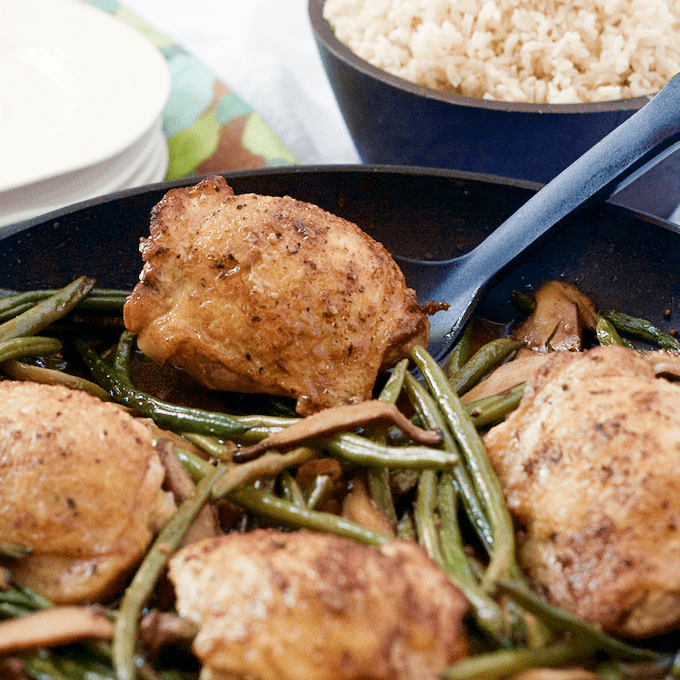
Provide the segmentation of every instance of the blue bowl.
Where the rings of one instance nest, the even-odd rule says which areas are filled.
[[[330,25],[323,17],[324,0],[309,0],[309,15],[319,52],[334,93],[358,152],[364,163],[407,165],[446,168],[546,183],[608,133],[645,104],[649,98],[643,97],[599,103],[547,105],[493,101],[440,92],[408,82],[373,66],[356,55],[337,39]]]

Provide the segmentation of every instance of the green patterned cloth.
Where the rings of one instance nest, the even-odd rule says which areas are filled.
[[[163,113],[162,128],[169,150],[169,164],[165,180],[171,180],[206,173],[297,164],[297,160],[256,111],[218,79],[204,64],[166,36],[153,29],[116,0],[82,0],[117,17],[137,30],[154,44],[166,58],[172,79],[172,89]]]

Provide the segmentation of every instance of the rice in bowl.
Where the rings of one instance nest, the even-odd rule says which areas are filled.
[[[500,101],[559,104],[606,101],[650,95],[660,90],[671,77],[680,71],[680,0],[325,0],[324,16],[341,42],[370,64],[411,82],[441,91]]]

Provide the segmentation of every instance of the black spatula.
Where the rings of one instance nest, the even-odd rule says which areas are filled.
[[[429,350],[440,361],[445,358],[483,293],[498,274],[542,236],[594,203],[606,200],[623,182],[680,141],[680,74],[678,74],[647,104],[578,159],[532,197],[471,252],[451,260],[435,263],[399,257],[400,264],[417,289],[421,300],[447,301],[450,305],[449,310],[439,312],[431,318],[431,340]]]

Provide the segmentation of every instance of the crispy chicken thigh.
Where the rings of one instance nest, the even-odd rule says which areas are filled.
[[[578,614],[616,635],[643,639],[680,625],[680,394],[680,385],[655,377],[653,365],[632,350],[615,346],[595,348],[584,353],[558,352],[528,381],[520,407],[484,437],[491,462],[497,471],[518,529],[519,562],[532,581],[552,602]]]
[[[176,587],[179,614],[201,625],[193,650],[204,665],[205,680],[353,680],[435,680],[446,666],[467,653],[467,643],[462,620],[468,608],[467,600],[415,542],[394,541],[379,548],[364,546],[349,539],[306,531],[285,533],[273,530],[256,530],[247,534],[236,533],[199,542],[181,550],[171,561],[169,574]]]
[[[406,286],[402,272],[384,248],[354,225],[313,205],[288,198],[248,194],[236,196],[221,177],[211,177],[193,187],[169,191],[152,213],[150,237],[142,241],[141,250],[145,262],[139,281],[124,309],[126,327],[138,335],[139,348],[150,358],[182,368],[207,387],[219,390],[275,394],[297,399],[298,412],[304,415],[331,406],[368,399],[379,371],[396,363],[416,344],[427,345],[430,324],[413,291]]]
[[[161,489],[164,471],[147,428],[119,408],[82,392],[63,387],[5,380],[0,385],[0,540],[26,546],[33,551],[28,557],[8,563],[15,580],[58,603],[95,601],[110,595],[142,557],[155,532],[175,508],[172,498]]]

